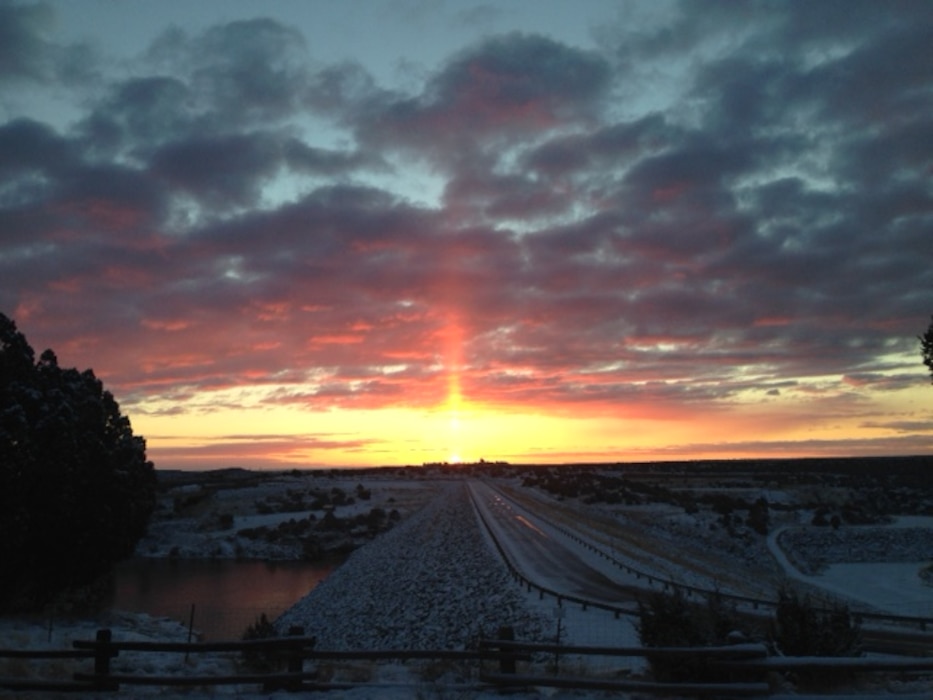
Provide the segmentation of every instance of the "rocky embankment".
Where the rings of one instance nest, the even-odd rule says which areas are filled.
[[[464,483],[452,483],[424,508],[356,552],[327,579],[278,619],[275,626],[283,633],[292,625],[304,626],[306,634],[317,636],[318,649],[468,649],[480,636],[494,636],[500,625],[511,625],[522,640],[542,639],[549,624],[527,606],[521,590],[510,578],[503,563],[495,556],[479,526]]]
[[[791,528],[779,534],[778,543],[796,568],[807,574],[818,574],[825,566],[837,563],[867,563],[918,562],[933,559],[933,529],[922,527],[885,528],[881,527],[852,527],[835,530],[823,528]]]

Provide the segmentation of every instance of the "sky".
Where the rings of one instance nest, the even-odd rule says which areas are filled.
[[[37,351],[53,348],[62,367],[91,368],[114,395],[157,468],[372,466],[485,460],[536,463],[924,454],[933,451],[933,390],[918,346],[933,311],[933,4],[922,0],[722,1],[427,1],[65,0],[42,2],[0,0],[0,307]]]

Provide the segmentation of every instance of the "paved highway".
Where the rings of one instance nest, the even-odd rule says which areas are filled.
[[[528,511],[520,509],[487,484],[479,482],[470,482],[470,488],[474,502],[515,567],[530,580],[542,586],[566,595],[611,605],[625,605],[633,600],[633,589],[620,580],[613,580],[578,547],[559,535],[547,524]]]
[[[561,594],[631,610],[638,594],[645,592],[645,580],[634,581],[622,571],[614,568],[561,534],[544,519],[507,497],[487,483],[472,481],[468,486],[475,505],[514,567],[535,584]],[[902,629],[875,629],[862,627],[863,646],[866,651],[927,656],[933,646],[933,637],[927,632]],[[770,616],[771,612],[763,609],[754,612],[744,611],[750,619],[760,621]]]

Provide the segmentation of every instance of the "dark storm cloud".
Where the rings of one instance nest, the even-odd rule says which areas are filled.
[[[915,22],[920,18],[915,16],[889,31],[882,31],[844,57],[817,67],[804,76],[801,84],[811,98],[822,103],[822,107],[830,118],[854,122],[860,126],[869,126],[880,119],[896,121],[921,117],[928,104],[929,96],[925,94],[933,77],[933,68],[928,49],[933,36],[933,13],[926,8],[926,22]],[[918,4],[918,9],[924,11],[924,4]]]
[[[18,176],[34,173],[43,173],[60,171],[74,161],[76,155],[72,146],[46,125],[29,119],[18,119],[0,126],[0,152],[4,153],[0,166],[4,181],[14,180]]]
[[[611,76],[608,63],[596,54],[571,48],[544,37],[520,34],[510,34],[490,39],[457,55],[429,81],[420,95],[370,94],[368,100],[347,106],[355,109],[353,116],[362,140],[390,147],[401,145],[431,153],[442,159],[454,156],[448,149],[483,147],[489,138],[498,144],[503,136],[519,141],[535,137],[540,132],[583,121],[595,115],[598,104],[609,86]],[[339,94],[347,94],[347,78],[356,74],[342,73]],[[325,85],[335,85],[330,79]]]
[[[67,177],[67,173],[80,163],[80,151],[71,143],[57,134],[47,125],[28,119],[17,119],[0,126],[0,204],[3,208],[0,217],[8,220],[23,215],[30,205],[54,196],[56,179]],[[8,242],[31,234],[26,233],[29,226],[8,226],[5,230]]]
[[[48,84],[63,81],[84,83],[94,78],[97,59],[90,47],[82,45],[58,45],[50,40],[49,35],[55,20],[54,12],[48,5],[41,3],[20,4],[4,0],[0,5],[0,86],[6,83],[18,86],[31,83]]]
[[[255,204],[263,181],[273,175],[281,160],[279,145],[259,134],[246,133],[221,137],[194,139],[173,142],[158,150],[151,156],[150,165],[155,176],[165,180],[169,188],[178,189],[208,202],[217,207]]]
[[[160,76],[129,79],[111,87],[108,95],[84,121],[81,128],[83,139],[90,152],[104,156],[111,156],[121,150],[139,147],[151,148],[163,142],[183,137],[206,128],[200,124],[203,118],[194,109],[194,98],[188,85],[184,81],[174,77]]]
[[[485,39],[432,67],[424,83],[408,92],[383,86],[359,64],[318,65],[299,33],[271,20],[226,23],[199,33],[171,28],[144,54],[135,72],[86,94],[73,129],[21,117],[0,125],[0,306],[60,350],[104,370],[132,395],[194,396],[200,390],[250,384],[297,384],[272,400],[315,405],[428,405],[443,399],[445,366],[463,364],[463,390],[492,401],[639,406],[725,401],[751,393],[768,399],[806,391],[833,397],[907,387],[910,368],[890,358],[910,349],[930,310],[933,147],[933,58],[929,51],[930,12],[923,3],[763,3],[686,3],[657,33],[636,35],[619,26],[601,29],[602,54],[520,32]],[[11,43],[0,45],[4,78],[56,81],[59,49],[49,44],[28,6],[0,4]],[[682,82],[637,94],[650,72],[683,74]],[[436,201],[407,176],[427,164],[441,194]],[[310,118],[328,125],[340,138],[318,141]]]
[[[574,201],[570,192],[560,192],[546,187],[522,174],[504,176],[491,173],[486,169],[476,170],[461,168],[459,172],[448,181],[444,191],[444,203],[454,211],[471,210],[474,215],[493,221],[521,220],[528,221],[559,214],[569,208]]]
[[[228,23],[211,28],[199,35],[191,36],[181,28],[174,27],[163,34],[149,50],[149,56],[155,65],[166,70],[169,75],[185,75],[197,100],[207,102],[222,118],[223,123],[244,123],[287,117],[300,107],[306,78],[307,55],[304,38],[296,31],[270,19],[255,19]]]
[[[36,80],[46,79],[50,72],[48,51],[49,45],[43,36],[44,30],[50,22],[52,13],[49,8],[37,5],[21,6],[6,2],[0,4],[0,77],[4,80],[29,79]]]

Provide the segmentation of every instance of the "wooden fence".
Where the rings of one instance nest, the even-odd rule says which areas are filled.
[[[327,651],[315,649],[315,638],[306,636],[300,628],[293,628],[289,636],[273,639],[231,642],[175,642],[115,641],[109,629],[98,630],[95,640],[74,640],[72,650],[44,650],[0,649],[0,657],[27,660],[58,659],[87,660],[89,671],[74,671],[71,678],[0,678],[0,688],[17,691],[72,692],[113,692],[133,686],[208,687],[224,685],[259,686],[264,690],[317,691],[363,687],[386,688],[384,684],[368,682],[333,682],[321,677],[316,668],[306,668],[306,663],[333,661],[363,661],[416,660],[469,662],[475,670],[476,682],[456,687],[480,690],[549,687],[604,690],[667,695],[768,697],[771,689],[766,681],[768,674],[828,669],[852,672],[910,672],[933,673],[933,658],[859,658],[769,657],[765,645],[753,644],[699,648],[587,647],[513,641],[510,628],[503,628],[498,638],[481,640],[475,650],[383,650]],[[587,676],[559,674],[559,658],[566,657],[648,657],[652,659],[702,659],[738,680],[723,682],[691,682],[661,683],[614,677],[608,674]],[[112,661],[122,653],[145,654],[193,654],[222,653],[274,655],[284,669],[262,673],[156,675],[114,672]]]

